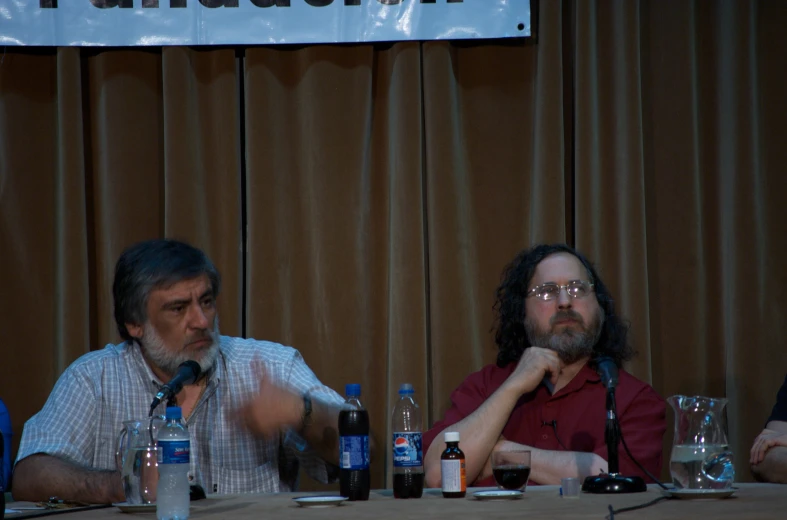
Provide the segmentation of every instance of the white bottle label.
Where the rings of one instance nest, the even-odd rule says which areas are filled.
[[[465,484],[465,474],[464,461],[460,460],[441,460],[441,469],[442,491],[447,492],[461,492],[466,491]]]

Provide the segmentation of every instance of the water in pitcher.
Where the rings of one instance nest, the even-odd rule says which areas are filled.
[[[673,482],[678,488],[697,489],[725,489],[730,486],[734,478],[732,461],[733,455],[727,444],[685,444],[683,445],[674,445],[670,462],[670,472],[673,478]]]
[[[727,398],[712,398],[701,396],[691,396],[675,395],[667,399],[675,413],[675,425],[672,454],[670,461],[670,471],[674,485],[679,488],[717,490],[729,489],[734,484],[735,474],[732,452],[729,447],[725,407],[727,403]]]
[[[156,490],[158,479],[157,452],[155,448],[141,447],[143,448],[130,448],[127,453],[122,474],[122,481],[127,502],[131,504],[150,504],[156,502]]]

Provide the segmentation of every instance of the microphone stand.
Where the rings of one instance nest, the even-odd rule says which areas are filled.
[[[585,480],[582,487],[583,492],[602,494],[646,492],[647,488],[643,479],[638,476],[624,476],[619,474],[618,446],[620,441],[620,427],[616,416],[615,386],[607,388],[606,403],[606,416],[605,439],[608,455],[608,474],[602,474],[594,476],[588,476]]]

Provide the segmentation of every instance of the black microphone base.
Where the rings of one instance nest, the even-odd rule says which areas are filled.
[[[590,476],[585,479],[582,487],[582,491],[587,493],[604,494],[615,494],[645,492],[647,488],[643,478],[636,476],[625,476],[618,474],[601,474],[603,475]]]

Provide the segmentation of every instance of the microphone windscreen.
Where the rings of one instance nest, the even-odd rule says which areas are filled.
[[[196,361],[192,360],[184,361],[180,366],[180,368],[186,368],[190,369],[193,374],[193,377],[190,377],[186,384],[190,384],[197,380],[201,373],[201,366]]]
[[[605,387],[609,389],[614,388],[618,385],[619,378],[618,377],[618,367],[614,360],[608,356],[602,356],[596,360],[597,371]]]

